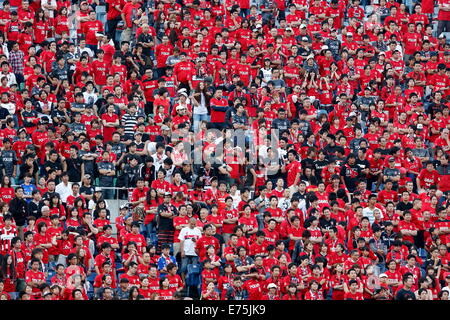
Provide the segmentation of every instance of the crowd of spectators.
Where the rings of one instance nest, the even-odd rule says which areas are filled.
[[[0,17],[0,299],[37,300],[169,300],[178,299],[231,300],[449,300],[450,289],[450,165],[450,41],[450,0],[427,1],[359,0],[224,0],[86,0],[3,0]]]

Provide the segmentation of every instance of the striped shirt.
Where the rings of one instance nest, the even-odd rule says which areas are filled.
[[[127,113],[122,116],[122,124],[124,127],[124,133],[127,135],[135,136],[134,135],[137,125],[137,113],[136,113],[133,115]]]

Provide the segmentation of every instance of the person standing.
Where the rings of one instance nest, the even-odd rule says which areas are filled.
[[[178,239],[180,240],[181,263],[181,267],[180,271],[184,282],[185,274],[187,270],[187,264],[196,264],[199,262],[199,258],[195,251],[196,242],[201,236],[201,231],[197,227],[197,221],[195,217],[190,218],[188,226],[181,229]]]
[[[438,3],[438,8],[439,8],[437,20],[438,20],[437,34],[438,36],[443,32],[450,32],[450,0],[439,0]]]
[[[160,253],[163,244],[167,244],[171,245],[173,242],[174,231],[175,231],[173,223],[173,219],[178,213],[176,207],[171,203],[172,195],[169,191],[164,194],[164,199],[162,204],[158,206],[157,212],[158,230],[158,243],[157,252]]]
[[[15,196],[9,204],[11,213],[13,217],[17,227],[18,235],[23,240],[23,230],[25,226],[27,215],[27,203],[24,197],[24,191],[22,187],[17,187],[15,190]]]
[[[12,49],[9,53],[9,61],[11,65],[12,69],[13,72],[16,78],[16,81],[19,86],[25,81],[23,73],[24,71],[24,53],[19,48],[19,44],[15,41],[11,43],[11,47]]]

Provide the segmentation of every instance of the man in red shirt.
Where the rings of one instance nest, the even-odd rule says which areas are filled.
[[[135,16],[138,9],[141,5],[138,2],[138,0],[130,0],[132,1],[128,2],[123,6],[121,16],[122,19],[125,23],[125,28],[122,32],[121,37],[121,42],[124,41],[128,41],[128,43],[131,39],[133,28],[136,22],[132,21],[133,16]]]
[[[209,245],[213,245],[215,250],[215,254],[219,253],[220,246],[219,242],[216,238],[212,236],[213,230],[213,229],[212,225],[208,224],[207,224],[203,227],[204,235],[197,240],[195,250],[197,254],[199,257],[200,261],[202,261],[206,258],[207,248]]]
[[[100,48],[97,52],[97,59],[93,61],[91,65],[92,67],[94,77],[94,81],[97,86],[98,86],[100,92],[103,86],[106,85],[106,79],[109,71],[109,67],[107,62],[104,59],[104,50]]]
[[[179,88],[185,88],[189,91],[194,89],[192,83],[192,79],[195,74],[195,64],[190,61],[185,52],[181,52],[183,53],[180,53],[180,62],[176,63],[174,67],[174,74],[176,78],[180,85]]]
[[[143,205],[146,199],[147,191],[148,193],[149,188],[145,186],[145,183],[143,178],[138,178],[136,182],[136,188],[134,188],[131,197],[131,203],[133,207],[133,208],[139,205]]]
[[[6,23],[5,28],[5,41],[17,41],[19,37],[20,33],[23,29],[23,25],[22,24],[18,19],[18,15],[16,11],[12,11],[14,12],[11,12],[11,20]]]
[[[139,233],[140,229],[140,226],[138,222],[133,222],[130,233],[126,234],[123,240],[123,245],[126,247],[129,242],[135,242],[139,254],[143,253],[143,249],[146,245],[146,242],[145,237],[141,234]]]
[[[215,90],[213,98],[210,100],[211,114],[211,127],[219,130],[227,127],[227,124],[225,122],[225,115],[228,109],[228,100],[223,97],[223,91],[220,87]]]
[[[438,20],[437,35],[440,35],[445,30],[446,32],[450,32],[450,1],[448,0],[439,0],[438,3],[438,8],[439,8],[437,20]]]
[[[158,77],[162,77],[165,73],[165,69],[167,66],[166,62],[168,57],[173,54],[174,50],[173,46],[169,41],[168,35],[164,35],[161,40],[162,40],[162,43],[158,44],[155,48],[155,53],[157,65],[156,64]]]
[[[108,6],[106,19],[107,19],[106,23],[108,32],[107,33],[108,38],[111,39],[115,40],[115,35],[117,27],[117,25],[121,20],[121,14],[124,3],[124,1],[122,0],[106,0],[106,2]],[[115,41],[115,43],[119,43],[117,42]]]
[[[427,192],[429,188],[433,185],[438,185],[440,179],[440,175],[439,174],[434,168],[434,164],[431,160],[426,163],[426,168],[421,170],[421,171],[418,177],[416,178],[417,186],[419,193]]]
[[[92,50],[94,52],[98,51],[97,50],[98,39],[96,34],[99,33],[103,32],[103,26],[102,22],[96,19],[96,12],[92,10],[89,14],[89,19],[84,25],[82,30],[86,40],[86,46]]]
[[[393,181],[389,179],[385,181],[385,188],[381,191],[379,192],[377,197],[377,201],[384,205],[391,201],[396,203],[397,201],[398,203],[398,194],[396,191],[392,190],[393,185]]]
[[[31,270],[27,271],[25,275],[25,280],[26,284],[32,287],[32,295],[38,298],[41,292],[39,288],[40,286],[46,282],[45,274],[43,272],[39,271],[40,262],[38,259],[34,258],[30,261]]]
[[[410,241],[408,242],[414,243],[414,239],[417,235],[418,230],[416,225],[412,222],[412,216],[411,212],[407,211],[405,211],[403,215],[404,219],[399,222],[398,227],[400,232],[403,236],[403,240],[406,241]]]
[[[121,275],[120,279],[124,279],[125,278],[129,280],[129,284],[132,286],[139,286],[140,284],[140,279],[138,274],[137,273],[138,264],[136,262],[132,262],[129,264],[129,268],[127,272]]]

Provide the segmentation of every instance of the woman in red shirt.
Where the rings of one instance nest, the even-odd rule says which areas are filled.
[[[14,197],[14,188],[11,187],[11,181],[10,177],[5,175],[2,180],[1,184],[0,185],[0,196],[1,202],[9,203]]]
[[[162,277],[159,282],[160,284],[159,296],[159,300],[173,300],[173,296],[174,290],[169,288],[169,279],[168,281],[167,277]]]
[[[45,222],[39,222],[37,226],[37,231],[38,231],[34,236],[34,241],[36,245],[36,246],[40,246],[43,250],[43,256],[42,260],[44,263],[48,263],[48,257],[49,259],[48,251],[47,249],[52,245],[56,245],[56,242],[52,244],[52,240],[47,234],[47,226]]]
[[[342,263],[338,263],[335,267],[333,273],[333,274],[330,279],[330,286],[332,289],[332,300],[344,300],[344,289],[345,275],[343,272],[343,265]]]
[[[55,34],[56,38],[61,38],[63,32],[69,33],[68,23],[68,19],[67,15],[68,11],[66,7],[61,7],[55,20]]]
[[[216,287],[214,283],[212,282],[210,282],[207,287],[205,291],[204,289],[201,294],[201,300],[219,300],[219,295],[217,291],[216,292]]]
[[[304,300],[324,300],[324,298],[321,290],[319,290],[319,284],[316,280],[312,280],[309,285],[309,287],[310,289],[305,293]]]
[[[46,20],[44,12],[42,9],[38,9],[35,13],[35,17],[33,26],[34,34],[34,42],[37,43],[42,43],[47,37],[47,33],[49,29],[49,26],[47,21]]]
[[[16,291],[15,287],[16,277],[17,277],[16,270],[13,264],[13,260],[11,255],[10,254],[6,254],[3,258],[3,263],[2,267],[0,271],[0,278],[3,279],[4,287],[3,291],[8,293]]]
[[[103,131],[104,141],[107,142],[112,140],[112,135],[115,130],[116,132],[116,127],[120,125],[119,120],[118,114],[114,113],[115,109],[114,105],[112,104],[107,107],[107,112],[102,115],[101,117],[103,124]]]
[[[71,227],[72,227],[76,228],[80,226],[80,223],[78,217],[78,212],[77,208],[72,208],[69,212],[69,217],[66,221],[66,228]]]
[[[290,284],[288,287],[288,292],[283,296],[282,300],[301,300],[300,296],[297,290],[297,286],[294,284]]]
[[[53,195],[50,199],[50,205],[49,203],[50,212],[50,216],[53,215],[57,215],[61,218],[66,216],[66,211],[64,207],[61,202],[60,198],[57,195]]]
[[[235,275],[233,273],[233,266],[230,264],[225,264],[223,270],[224,270],[224,274],[219,277],[218,280],[218,289],[221,293],[222,299],[226,296],[227,289],[231,287],[232,281]]]

